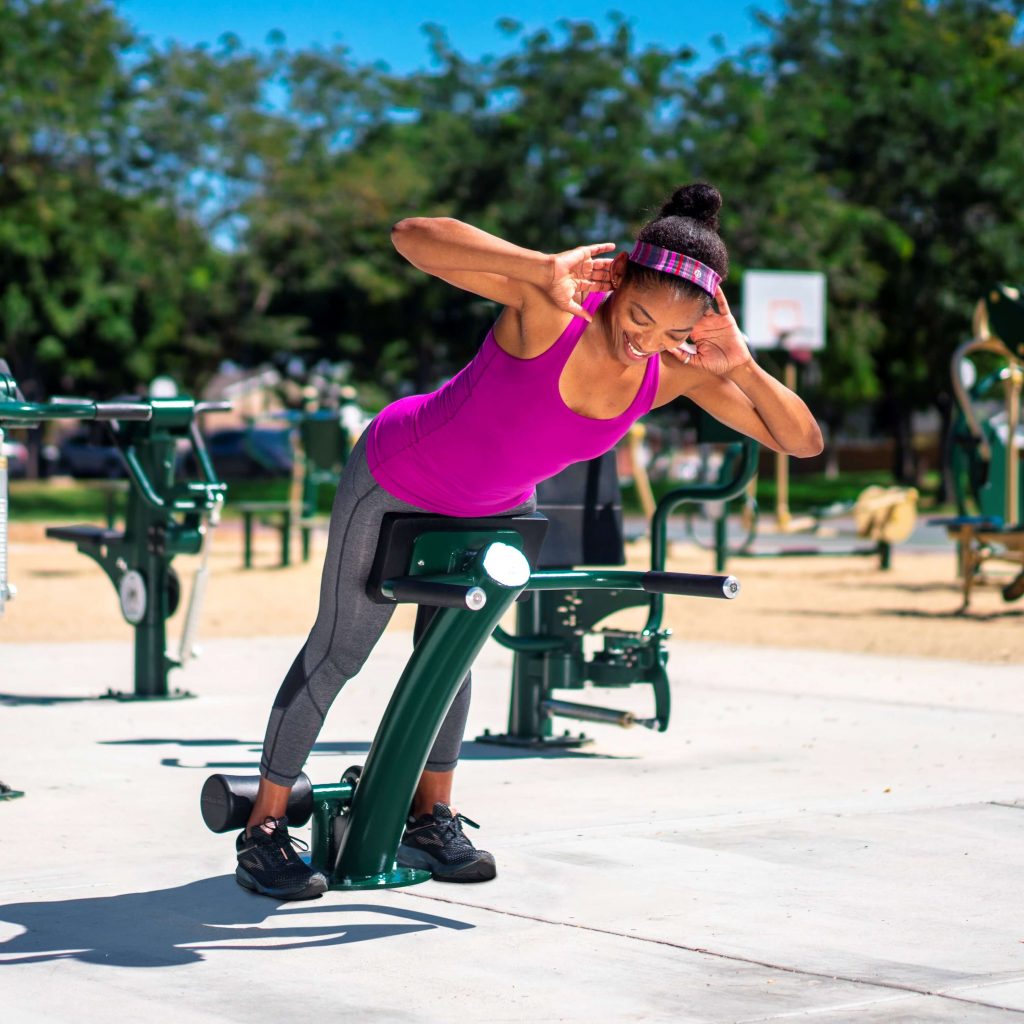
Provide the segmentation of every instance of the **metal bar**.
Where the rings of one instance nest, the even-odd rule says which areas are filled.
[[[53,419],[95,419],[95,402],[84,400],[70,400],[65,403],[32,403],[0,400],[0,421],[34,424]]]
[[[206,523],[202,528],[203,538],[200,554],[200,563],[193,581],[181,636],[178,661],[180,667],[185,667],[190,660],[196,656],[195,640],[198,629],[198,623],[209,579],[209,560],[213,534],[220,520],[222,503],[219,499],[210,509]]]
[[[518,636],[507,632],[498,625],[493,632],[493,638],[502,646],[515,652],[530,653],[540,652],[541,653],[564,649],[565,641],[557,637],[537,636]]]
[[[759,445],[750,439],[742,442],[742,451],[734,473],[730,479],[718,485],[692,485],[681,487],[669,492],[659,501],[651,527],[651,571],[664,571],[667,554],[667,530],[669,516],[681,505],[692,502],[713,501],[727,501],[741,493],[757,472],[758,466]],[[652,596],[648,620],[643,630],[644,635],[656,634],[661,628],[664,611],[663,595],[656,594]]]
[[[647,593],[710,598],[732,600],[738,596],[740,588],[739,581],[731,575],[708,575],[681,573],[672,573],[651,571],[642,575],[642,587]]]
[[[382,581],[381,592],[387,597],[397,602],[413,603],[435,607],[445,607],[478,610],[486,604],[486,594],[480,587],[472,585],[462,585],[422,579],[415,577],[401,577]]]
[[[138,403],[98,402],[95,405],[95,419],[103,421],[114,420],[119,420],[141,422],[147,422],[153,418],[153,409],[151,405],[145,405]]]
[[[527,588],[531,590],[569,590],[574,589],[593,590],[597,589],[643,591],[654,594],[669,593],[684,596],[724,598],[729,599],[736,596],[740,587],[734,577],[650,571],[608,570],[588,570],[542,571],[531,575]]]
[[[780,532],[786,532],[790,527],[792,518],[789,505],[789,456],[783,452],[776,452],[775,456],[776,482],[776,514],[777,526]],[[795,363],[790,356],[786,361],[784,369],[784,384],[786,388],[795,394],[797,390],[797,372]]]
[[[120,451],[141,499],[153,509],[162,510],[167,507],[166,503],[154,489],[133,445],[128,445]]]
[[[579,720],[613,725],[623,728],[631,728],[638,723],[652,729],[657,722],[638,719],[634,713],[555,699],[541,701],[541,710],[547,714]]]
[[[8,580],[8,478],[7,458],[3,451],[4,439],[4,431],[0,426],[0,617],[4,612],[6,601],[13,597],[13,591]]]
[[[991,449],[985,437],[973,408],[971,397],[963,382],[960,371],[960,364],[966,356],[977,351],[987,351],[1007,360],[1010,367],[1020,362],[1002,341],[988,334],[987,318],[980,320],[976,309],[975,320],[976,337],[958,346],[951,357],[951,381],[955,397],[962,411],[970,433],[979,442],[979,453],[982,459],[987,462],[991,460]],[[979,309],[984,310],[984,300],[979,300]]]
[[[522,588],[518,585],[503,586],[483,569],[486,553],[477,562],[476,577],[488,597],[483,610],[475,612],[443,607],[436,614],[402,674],[376,734],[352,802],[348,824],[332,880],[339,887],[360,883],[387,885],[415,789],[445,715],[481,647]],[[528,575],[525,557],[517,552]],[[487,551],[508,545],[491,544]]]
[[[1017,435],[1021,411],[1021,397],[1024,386],[1024,365],[1014,359],[1010,364],[1005,386],[1007,420],[1006,469],[1005,515],[1007,527],[1019,526],[1024,518],[1024,509],[1021,508],[1019,476],[1020,466]]]

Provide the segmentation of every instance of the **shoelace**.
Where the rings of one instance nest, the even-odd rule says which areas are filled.
[[[446,839],[471,845],[470,840],[463,833],[461,826],[462,822],[476,829],[481,828],[478,824],[459,812],[449,819],[434,819],[438,827],[444,834]]]
[[[275,819],[267,817],[262,826],[257,826],[250,835],[251,839],[259,833],[269,842],[277,841],[281,847],[286,849],[290,847],[293,854],[296,845],[304,852],[309,852],[309,846],[304,840],[290,835],[287,829],[287,818]],[[272,832],[266,833],[264,826],[271,821],[274,827]]]

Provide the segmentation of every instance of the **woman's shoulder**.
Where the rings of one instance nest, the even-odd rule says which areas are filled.
[[[560,342],[574,340],[587,328],[588,321],[565,311],[556,306],[547,294],[537,289],[539,294],[536,303],[527,303],[519,310],[514,335],[511,330],[506,340],[496,333],[496,337],[506,351],[524,359],[536,358],[555,348]],[[592,292],[586,296],[581,304],[592,316],[609,292]],[[508,346],[515,343],[515,351]]]

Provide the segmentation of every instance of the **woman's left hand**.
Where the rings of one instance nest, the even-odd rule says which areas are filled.
[[[696,353],[689,353],[681,349],[671,350],[673,355],[685,364],[722,376],[752,360],[745,337],[734,319],[723,291],[720,286],[716,289],[715,300],[719,311],[710,308],[697,323],[691,333],[690,344],[696,348]]]

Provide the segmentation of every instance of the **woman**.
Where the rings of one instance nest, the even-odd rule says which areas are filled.
[[[410,396],[387,407],[370,425],[347,464],[334,502],[317,620],[274,701],[261,762],[261,784],[248,826],[237,839],[237,881],[248,888],[279,899],[308,899],[325,891],[328,880],[302,863],[287,832],[285,813],[290,789],[315,742],[327,710],[345,682],[358,672],[389,620],[393,608],[368,601],[364,592],[383,513],[421,511],[464,517],[522,513],[534,509],[533,486],[573,462],[593,458],[613,447],[638,417],[684,394],[720,420],[776,451],[810,457],[823,448],[819,428],[801,400],[755,365],[719,285],[728,272],[728,254],[717,232],[721,195],[709,185],[679,187],[656,218],[644,227],[632,252],[601,260],[614,244],[589,245],[553,255],[523,249],[456,220],[413,217],[396,225],[391,235],[398,251],[417,268],[505,307],[473,361],[443,387],[430,395]],[[470,701],[468,677],[445,719],[416,791],[397,863],[429,869],[438,880],[467,882],[489,880],[496,872],[493,856],[472,846],[451,806],[452,781]]]

